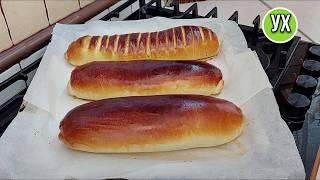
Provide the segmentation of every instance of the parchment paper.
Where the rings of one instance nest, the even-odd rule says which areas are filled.
[[[288,128],[279,115],[278,107],[272,92],[270,84],[255,53],[248,49],[242,32],[234,22],[208,19],[184,20],[174,20],[163,18],[154,18],[146,20],[133,21],[105,22],[97,21],[82,25],[55,25],[52,41],[48,47],[42,61],[25,97],[28,104],[27,108],[15,118],[0,140],[0,178],[104,178],[113,177],[136,178],[194,178],[198,179],[217,178],[251,178],[300,179],[305,177],[303,166],[292,136]],[[96,154],[73,151],[66,148],[60,143],[57,137],[61,118],[72,108],[87,101],[74,99],[67,94],[66,87],[71,71],[73,67],[64,61],[63,55],[69,43],[78,37],[87,34],[96,35],[135,32],[143,32],[160,30],[183,24],[207,26],[217,33],[222,45],[222,49],[220,55],[210,62],[221,69],[225,80],[225,86],[222,92],[218,97],[226,99],[240,106],[246,116],[246,124],[243,134],[236,140],[223,146],[162,153],[149,153],[113,155],[107,154]]]

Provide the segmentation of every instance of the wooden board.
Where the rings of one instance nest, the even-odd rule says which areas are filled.
[[[44,1],[36,0],[31,1],[29,0],[1,0],[1,4],[5,17],[7,21],[10,33],[12,38],[13,44],[17,44],[19,42],[35,33],[44,28],[48,26],[49,24],[47,17],[46,12]]]
[[[45,0],[46,5],[49,19],[50,24],[53,24],[59,20],[76,11],[80,9],[79,3],[78,0]]]
[[[315,161],[313,167],[310,177],[310,180],[320,179],[320,168],[319,170],[320,166],[320,146],[319,144],[318,150]]]

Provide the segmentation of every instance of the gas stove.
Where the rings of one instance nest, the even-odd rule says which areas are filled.
[[[319,92],[318,81],[320,74],[320,46],[309,42],[301,41],[301,37],[295,37],[287,43],[281,44],[277,44],[270,41],[265,37],[260,27],[260,15],[252,20],[252,26],[238,24],[244,35],[250,48],[257,53],[261,64],[265,71],[271,83],[276,98],[279,105],[280,112],[283,119],[287,124],[294,135],[298,149],[304,163],[307,175],[309,174],[316,151],[316,146],[320,141],[319,137],[316,136],[316,132],[320,132],[320,96],[318,97]],[[123,20],[131,20],[144,19],[159,16],[177,19],[204,18],[218,18],[218,8],[214,7],[204,16],[199,16],[197,3],[193,3],[186,11],[182,12],[180,10],[178,1],[174,1],[170,3],[170,7],[164,7],[161,0],[151,0],[146,3],[145,0],[129,0],[124,3],[105,15],[99,19],[106,21],[119,17],[120,12],[126,9],[135,3],[139,2],[139,7]],[[27,89],[25,89],[4,104],[0,106],[0,133],[4,131],[18,112],[24,109],[20,107],[23,100],[23,96]],[[39,59],[20,72],[10,77],[4,83],[0,83],[0,91],[2,91],[11,84],[20,79],[28,82],[28,77],[24,75],[32,71],[37,68],[42,58]],[[239,13],[236,11],[230,15],[229,19],[238,23]]]

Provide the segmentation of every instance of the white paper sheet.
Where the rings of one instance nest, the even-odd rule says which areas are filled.
[[[242,32],[234,22],[230,21],[225,22],[211,19],[175,20],[163,18],[153,18],[146,20],[135,21],[103,22],[99,21],[81,25],[56,25],[53,33],[53,37],[26,95],[25,99],[29,104],[28,108],[18,115],[0,140],[0,153],[0,177],[21,178],[101,178],[114,177],[147,178],[253,178],[305,178],[304,169],[292,136],[288,128],[280,118],[278,108],[267,78],[255,53],[248,49]],[[246,117],[246,126],[243,134],[236,140],[226,145],[213,148],[208,148],[162,153],[137,154],[125,155],[96,154],[72,151],[65,148],[57,139],[59,123],[62,117],[72,108],[87,101],[74,99],[67,94],[66,87],[71,71],[74,68],[65,61],[63,55],[69,43],[78,37],[88,34],[95,35],[135,32],[143,32],[160,30],[183,24],[205,26],[214,29],[222,43],[222,49],[220,55],[210,62],[220,68],[224,76],[225,86],[219,97],[233,102],[241,107]]]

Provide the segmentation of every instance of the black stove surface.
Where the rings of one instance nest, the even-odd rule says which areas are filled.
[[[249,47],[256,52],[263,67],[273,87],[273,90],[278,103],[281,115],[295,137],[297,147],[299,151],[305,167],[307,178],[309,176],[315,156],[318,144],[320,144],[320,97],[316,94],[320,94],[313,85],[320,75],[320,69],[315,68],[311,68],[307,65],[312,63],[312,67],[320,65],[315,63],[320,62],[320,47],[312,43],[301,41],[299,37],[295,37],[289,42],[282,44],[277,44],[270,41],[264,36],[260,28],[260,15],[253,20],[253,26],[239,25],[247,41]],[[160,0],[152,0],[146,4],[144,0],[129,0],[100,19],[107,21],[114,17],[118,17],[120,12],[128,7],[135,2],[139,1],[140,8],[128,16],[125,20],[133,20],[149,18],[156,16],[172,18],[214,18],[218,16],[218,10],[216,6],[204,16],[198,16],[197,2],[192,5],[186,11],[182,12],[179,9],[179,4],[175,1],[170,5],[174,8],[167,8],[163,7]],[[5,119],[0,122],[0,135],[16,115],[20,107],[25,91],[19,94],[0,107],[0,119]],[[0,91],[7,87],[14,80],[25,79],[25,72],[20,72],[7,81],[0,83]],[[238,23],[238,12],[236,11],[228,18]],[[36,69],[41,59],[29,66],[29,69]],[[317,62],[307,61],[309,60],[314,60]]]

